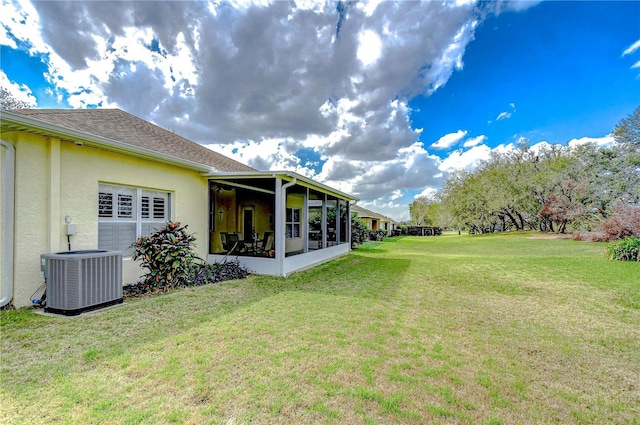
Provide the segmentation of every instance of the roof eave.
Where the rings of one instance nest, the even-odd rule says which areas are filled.
[[[245,172],[219,172],[213,171],[204,175],[207,177],[212,178],[226,177],[229,178],[275,178],[277,177],[287,181],[291,181],[295,178],[297,182],[305,186],[322,191],[323,192],[334,195],[340,198],[351,201],[359,201],[359,198],[353,196],[311,179],[295,172],[289,171],[257,171],[253,172],[249,171]]]
[[[6,110],[2,110],[0,118],[2,131],[25,131],[37,134],[46,135],[77,143],[79,142],[88,146],[97,147],[114,152],[132,154],[139,157],[179,166],[197,171],[201,173],[211,173],[217,171],[213,168],[206,165],[165,154],[149,149],[139,147],[116,140],[95,135],[56,124],[36,119],[31,117]],[[6,126],[7,122],[13,125]]]

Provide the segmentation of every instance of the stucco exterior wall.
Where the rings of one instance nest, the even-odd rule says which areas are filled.
[[[15,212],[14,305],[18,307],[30,305],[30,296],[44,282],[40,275],[40,253],[68,250],[67,242],[65,216],[70,216],[77,229],[77,234],[71,236],[71,250],[96,249],[98,242],[98,184],[103,183],[131,186],[163,191],[171,193],[171,209],[172,219],[189,225],[188,231],[196,234],[198,255],[205,259],[207,252],[207,181],[198,172],[152,161],[106,151],[101,149],[23,132],[2,134],[3,140],[10,141],[16,147],[15,180]],[[130,259],[124,259],[123,264],[123,283],[131,283],[137,280],[142,271],[139,266]]]

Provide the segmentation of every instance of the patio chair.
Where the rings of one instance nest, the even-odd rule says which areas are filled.
[[[256,246],[256,254],[267,255],[268,255],[272,248],[273,244],[273,232],[269,231],[268,231],[266,232],[265,232],[260,244]]]
[[[246,250],[246,246],[240,239],[237,233],[226,233],[225,236],[226,244],[223,244],[223,248],[229,253],[242,253]]]

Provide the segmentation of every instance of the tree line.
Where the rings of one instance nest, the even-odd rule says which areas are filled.
[[[557,145],[540,144],[533,147],[527,141],[523,141],[511,152],[494,152],[488,160],[481,162],[474,170],[458,170],[449,175],[440,191],[431,197],[419,197],[410,206],[411,221],[416,224],[435,225],[479,233],[512,230],[535,230],[560,233],[582,231],[591,232],[602,231],[603,224],[614,219],[623,227],[635,229],[628,233],[640,232],[640,204],[640,107],[619,122],[613,131],[614,143],[610,146],[600,146],[590,143],[572,147]]]

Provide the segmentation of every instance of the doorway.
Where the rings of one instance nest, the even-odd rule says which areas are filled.
[[[254,208],[243,208],[242,213],[242,227],[241,231],[245,242],[253,242],[253,233],[255,232],[254,219]]]

